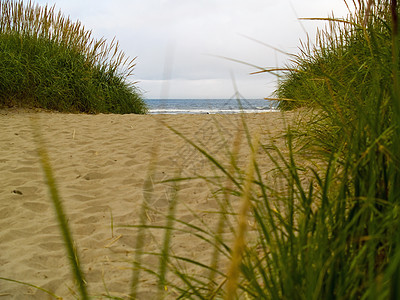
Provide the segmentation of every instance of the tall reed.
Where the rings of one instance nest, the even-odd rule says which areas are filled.
[[[279,104],[282,110],[305,105],[313,109],[311,118],[298,129],[288,131],[288,155],[273,146],[263,146],[263,155],[255,163],[256,176],[250,196],[252,213],[258,233],[256,240],[245,245],[241,259],[235,270],[240,272],[238,284],[238,298],[274,299],[395,299],[399,296],[400,260],[398,224],[400,188],[399,176],[400,164],[399,150],[400,115],[398,7],[396,2],[377,1],[355,2],[347,19],[324,18],[330,25],[319,33],[317,46],[305,45],[277,89],[277,96],[286,99]],[[231,293],[224,289],[228,275],[216,269],[220,277],[220,284],[202,278],[185,276],[179,287],[185,297],[207,299],[207,295],[230,298]],[[233,172],[203,149],[189,141],[196,148],[208,158],[220,176],[225,176],[234,186],[228,190],[231,196],[238,197],[245,194],[242,172]],[[295,151],[300,144],[302,150],[316,154],[322,169],[304,168]],[[257,163],[261,158],[273,161],[280,184],[277,186],[268,181]],[[227,259],[237,258],[231,244],[221,239],[207,239],[211,246],[219,250]],[[236,213],[221,199],[221,213],[227,215]],[[214,179],[216,190],[223,191],[225,186]],[[249,148],[253,146],[248,134]],[[210,229],[206,234],[214,235]]]
[[[70,228],[68,222],[58,190],[55,178],[48,154],[41,134],[39,125],[37,120],[32,120],[32,126],[35,131],[35,140],[41,165],[47,185],[49,189],[50,198],[54,207],[57,219],[69,260],[71,266],[71,270],[80,294],[82,300],[89,299],[83,272],[80,265],[79,255],[74,243]]]

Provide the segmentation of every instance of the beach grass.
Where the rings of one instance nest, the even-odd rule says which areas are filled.
[[[59,193],[55,177],[45,145],[40,132],[40,128],[36,120],[32,120],[32,125],[34,129],[37,148],[41,166],[43,170],[47,185],[49,189],[49,194],[54,207],[57,219],[69,260],[71,267],[71,273],[73,273],[79,292],[81,299],[84,300],[89,299],[84,274],[81,268],[80,263],[79,255],[74,242],[68,222]]]
[[[249,195],[243,171],[233,171],[193,142],[187,141],[210,160],[219,176],[225,177],[233,186],[227,191],[224,184],[214,178],[215,189],[222,191],[220,214],[239,217],[234,223],[243,224],[244,215],[226,204],[240,198],[244,207],[251,198],[251,213],[247,214],[247,220],[253,220],[257,233],[252,241],[243,242],[243,227],[233,228],[234,242],[223,241],[216,230],[206,231],[216,239],[207,239],[234,267],[224,271],[212,269],[212,273],[221,276],[219,281],[214,281],[215,275],[203,278],[180,274],[183,293],[176,297],[209,299],[208,296],[227,299],[241,298],[264,299],[396,299],[399,294],[399,246],[398,213],[400,192],[399,171],[399,146],[400,114],[398,8],[396,1],[357,1],[349,4],[349,19],[322,18],[330,23],[327,28],[319,32],[316,46],[304,45],[302,51],[281,81],[276,95],[283,99],[279,105],[282,110],[304,107],[312,112],[296,130],[288,128],[288,153],[273,146],[264,146],[254,162],[255,178]],[[273,161],[279,184],[271,184],[259,170],[257,162],[264,159]],[[308,167],[303,161],[305,152],[320,161],[320,168]],[[248,148],[254,148],[253,137],[247,133]],[[215,267],[214,263],[204,268]]]
[[[36,107],[64,112],[107,113],[147,113],[147,108],[139,90],[130,80],[134,69],[136,60],[128,57],[119,48],[118,42],[114,39],[109,43],[104,39],[97,40],[92,37],[91,31],[85,29],[79,21],[74,22],[60,12],[56,12],[54,7],[36,5],[29,1],[26,5],[21,1],[6,0],[1,2],[0,9],[0,106],[5,107],[13,106],[20,107]]]
[[[122,225],[137,230],[138,248],[132,263],[134,270],[130,298],[135,299],[140,291],[139,271],[146,272],[157,279],[157,298],[194,299],[398,299],[400,292],[400,232],[399,228],[400,170],[400,112],[398,8],[396,2],[377,1],[354,2],[347,20],[330,19],[330,27],[319,33],[319,42],[314,46],[306,45],[288,75],[282,81],[277,93],[279,97],[295,101],[281,101],[280,108],[284,110],[306,105],[311,112],[297,128],[287,127],[287,149],[279,149],[273,144],[262,144],[249,132],[244,118],[225,160],[220,160],[173,128],[172,130],[208,159],[214,170],[213,176],[209,178],[198,176],[207,182],[219,206],[215,214],[217,221],[217,228],[210,227],[193,211],[197,224],[179,219],[175,213],[182,202],[179,197],[179,184],[194,178],[173,178],[168,211],[164,225],[147,224],[145,214],[150,208],[145,197],[141,212],[141,223]],[[178,256],[169,250],[174,232],[189,233],[200,242],[206,242],[213,251],[206,261],[189,256]],[[161,251],[148,253],[143,246],[143,237],[146,231],[155,229],[165,231]],[[241,135],[251,154],[245,170],[239,164],[237,150]],[[268,174],[259,167],[262,160],[270,160],[275,167]],[[146,265],[144,256],[156,256],[159,262],[157,266]],[[188,272],[188,266],[195,266],[205,271],[194,274]],[[148,179],[144,187],[151,198],[151,186]],[[305,160],[313,155],[314,164]],[[76,282],[80,278],[75,271]]]

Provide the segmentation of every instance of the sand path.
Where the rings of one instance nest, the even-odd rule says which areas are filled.
[[[83,115],[40,112],[14,111],[0,111],[0,226],[0,277],[27,282],[45,288],[66,299],[71,299],[75,289],[63,244],[38,157],[32,129],[31,118],[36,119],[40,125],[60,192],[79,253],[91,294],[102,297],[107,289],[113,296],[126,297],[130,290],[131,270],[136,241],[135,229],[117,226],[123,224],[139,224],[140,212],[142,201],[147,194],[151,209],[146,213],[147,223],[158,225],[165,224],[164,214],[167,213],[172,183],[157,183],[176,176],[179,169],[181,176],[192,176],[196,174],[212,175],[212,169],[206,158],[181,138],[159,122],[165,122],[224,161],[226,150],[231,148],[237,132],[240,127],[240,115],[146,115]],[[179,188],[179,199],[198,214],[216,208],[210,189],[204,181],[198,179],[187,182],[181,182]],[[246,114],[246,121],[251,132],[262,132],[263,142],[273,142],[278,146],[284,143],[280,137],[284,128],[281,113]],[[49,299],[48,295],[34,288],[0,279],[0,299]],[[182,253],[207,256],[207,245],[191,240],[192,236],[176,233],[172,243],[175,253]],[[155,282],[144,272],[141,277],[141,290],[140,299],[150,299],[156,287]],[[162,232],[156,229],[145,236],[146,250],[157,251],[162,243]],[[178,217],[187,222],[196,222],[191,212],[183,206],[177,210]],[[156,257],[148,257],[148,263],[157,265]],[[243,149],[241,159],[245,163],[248,152]],[[265,169],[272,164],[265,160]],[[204,214],[211,224],[213,218]]]

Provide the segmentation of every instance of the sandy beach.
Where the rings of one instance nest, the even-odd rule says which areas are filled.
[[[4,110],[0,112],[1,137],[0,150],[0,277],[28,283],[42,287],[65,299],[73,299],[75,289],[62,239],[39,160],[33,133],[32,120],[39,125],[51,162],[57,183],[86,277],[90,294],[102,298],[108,291],[111,295],[126,298],[129,293],[132,274],[132,260],[135,253],[136,229],[122,226],[139,224],[142,202],[146,198],[150,207],[146,214],[148,224],[164,225],[170,199],[172,183],[164,181],[177,177],[212,176],[214,171],[208,160],[187,142],[163,124],[167,124],[208,151],[223,163],[229,165],[227,150],[231,149],[238,132],[243,131],[240,115],[103,115],[66,114],[36,111]],[[178,196],[181,204],[177,209],[177,217],[187,222],[199,222],[193,216],[193,212],[204,217],[206,224],[213,225],[213,215],[206,212],[218,208],[212,196],[212,188],[203,180],[180,181]],[[284,119],[289,122],[293,115],[273,112],[244,115],[245,120],[251,134],[261,133],[261,143],[284,147]],[[9,281],[0,280],[0,299],[51,299],[49,295],[32,287]],[[182,254],[207,257],[211,251],[206,243],[196,242],[190,234],[176,233],[173,237],[171,247],[176,255]],[[157,287],[152,277],[143,272],[140,278],[140,299],[150,299]],[[163,231],[153,230],[145,236],[146,251],[157,251],[162,243]],[[238,164],[246,166],[249,151],[243,134]],[[271,167],[272,163],[265,159],[259,161],[264,171]],[[147,263],[157,265],[156,258],[149,255]]]

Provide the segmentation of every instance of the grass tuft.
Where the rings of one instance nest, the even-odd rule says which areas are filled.
[[[79,21],[73,22],[60,12],[55,12],[55,7],[41,6],[29,2],[25,5],[22,1],[15,1],[5,0],[0,3],[0,106],[37,107],[65,112],[106,113],[147,113],[147,108],[138,89],[127,79],[132,75],[136,60],[128,57],[120,50],[118,42],[114,38],[109,45],[105,39],[95,40]]]
[[[48,154],[41,135],[39,126],[36,120],[32,120],[32,124],[34,129],[37,149],[41,165],[45,176],[47,187],[48,185],[51,200],[55,209],[57,219],[64,242],[65,247],[67,251],[73,275],[80,293],[82,300],[89,299],[86,284],[84,277],[84,274],[80,266],[80,262],[77,250],[75,245],[73,239],[64,210],[62,202],[60,197]]]
[[[232,185],[229,190],[230,201],[248,195],[252,214],[246,217],[246,221],[253,220],[257,233],[245,244],[242,237],[243,228],[232,232],[240,246],[232,246],[219,235],[218,229],[209,233],[216,238],[207,240],[216,250],[227,246],[227,257],[235,272],[229,271],[215,280],[216,271],[209,273],[213,282],[192,276],[181,276],[180,297],[188,297],[187,291],[193,291],[190,297],[204,299],[210,298],[299,299],[396,299],[400,293],[398,282],[400,277],[398,210],[400,195],[400,159],[399,155],[400,121],[398,6],[396,1],[377,1],[355,1],[347,19],[323,18],[330,23],[326,29],[320,31],[315,47],[304,43],[300,55],[294,58],[292,66],[288,67],[276,93],[281,100],[279,107],[283,110],[304,106],[311,108],[311,115],[303,115],[304,120],[296,130],[288,128],[287,137],[288,153],[273,146],[263,145],[254,166],[256,175],[252,183],[251,193],[247,194],[245,177],[230,157],[233,166],[227,167],[200,146],[183,137],[190,144],[207,158],[218,176],[209,179],[208,183],[214,183],[215,191],[225,191],[226,184],[215,178],[225,177]],[[269,160],[275,164],[275,182],[270,182],[259,167],[260,160]],[[226,217],[238,214],[224,200],[220,199],[220,213]],[[318,168],[304,161],[304,153],[320,162]],[[206,268],[220,268],[213,259]],[[252,138],[245,129],[250,151]],[[233,288],[222,289],[225,283]]]

